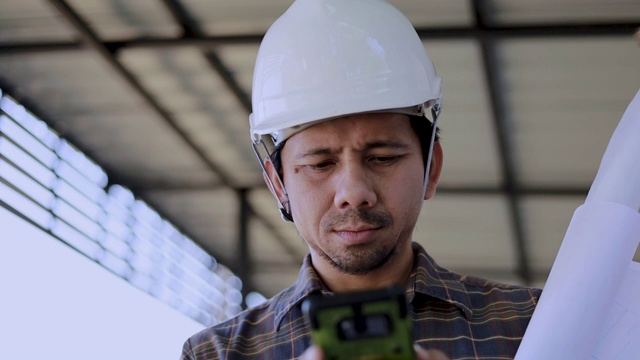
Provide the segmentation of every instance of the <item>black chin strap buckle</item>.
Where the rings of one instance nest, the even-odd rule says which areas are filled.
[[[279,209],[281,214],[282,219],[289,222],[293,222],[293,218],[291,214],[283,207],[282,207]]]

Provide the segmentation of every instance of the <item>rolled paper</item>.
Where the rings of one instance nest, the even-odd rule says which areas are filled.
[[[620,290],[615,297],[615,302],[603,327],[604,334],[596,346],[591,359],[598,360],[606,360],[610,359],[623,360],[637,360],[640,352],[640,263],[632,262],[622,282]]]
[[[592,356],[595,352],[603,354],[617,351],[614,344],[603,343],[607,326],[615,307],[615,299],[621,292],[622,281],[626,278],[640,239],[640,135],[640,90],[629,105],[610,140],[584,205],[580,206],[575,212],[555,261],[541,297],[516,356],[516,360],[543,359],[580,360],[601,358]],[[624,358],[619,360],[633,360]]]
[[[555,261],[541,297],[516,356],[515,360],[544,359],[581,360],[590,359],[596,345],[604,335],[606,321],[620,287],[640,241],[640,214],[626,205],[609,202],[597,202],[593,201],[579,207],[575,212]]]
[[[587,197],[586,202],[614,202],[628,206],[636,210],[640,209],[640,91],[638,91],[626,110],[611,138],[602,160],[601,164]]]

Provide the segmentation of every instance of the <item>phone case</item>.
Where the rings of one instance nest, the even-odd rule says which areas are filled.
[[[395,286],[382,289],[363,292],[342,293],[331,296],[311,296],[303,302],[303,310],[312,329],[312,339],[314,343],[322,348],[326,359],[331,360],[353,359],[360,360],[411,360],[415,359],[413,347],[411,326],[412,322],[408,313],[406,301],[403,290]]]

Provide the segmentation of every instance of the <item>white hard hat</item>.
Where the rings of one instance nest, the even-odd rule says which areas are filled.
[[[251,135],[255,143],[264,135],[271,135],[276,146],[298,131],[318,122],[350,114],[379,111],[407,113],[413,115],[423,115],[427,108],[440,103],[441,83],[419,37],[412,25],[404,15],[384,0],[296,0],[284,14],[270,27],[261,44],[256,62],[253,80],[252,97],[253,112],[250,116]]]

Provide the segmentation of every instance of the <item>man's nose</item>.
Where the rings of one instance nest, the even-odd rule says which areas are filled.
[[[374,186],[373,176],[367,170],[363,164],[353,163],[346,163],[341,167],[335,179],[336,192],[335,193],[334,204],[337,208],[342,209],[367,207],[371,208],[375,206],[377,202],[377,195]]]

